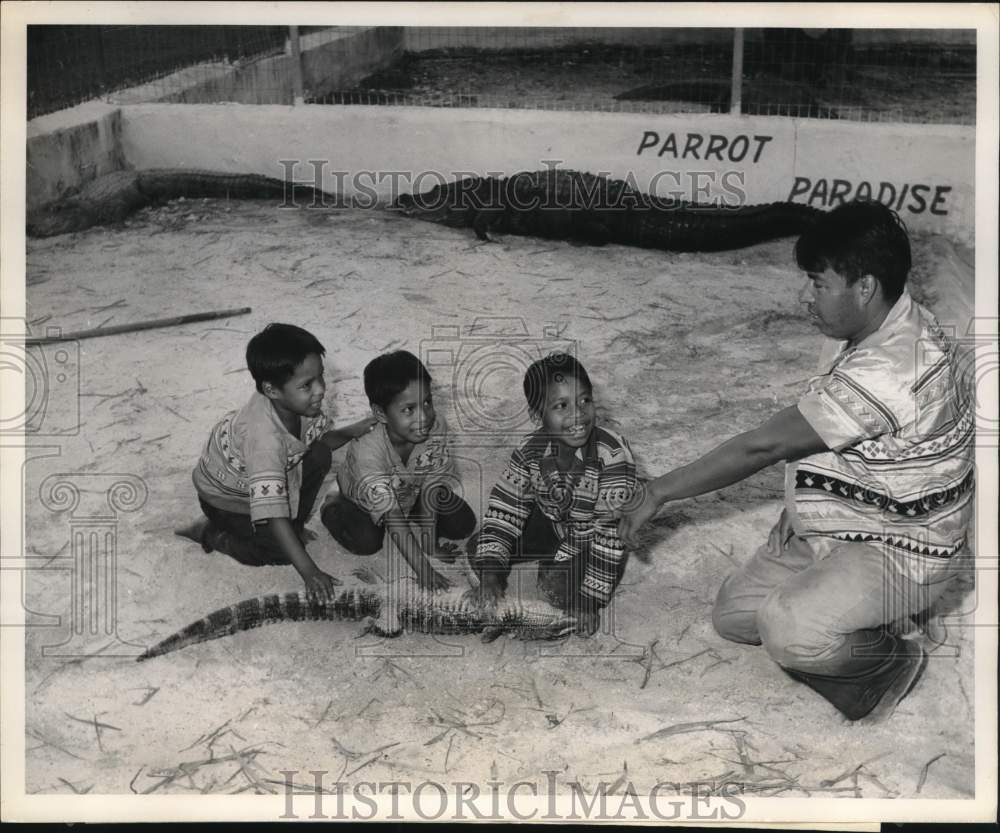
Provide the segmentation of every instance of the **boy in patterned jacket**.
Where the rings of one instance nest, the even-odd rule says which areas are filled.
[[[555,353],[535,362],[527,371],[522,384],[531,416],[539,427],[514,450],[500,478],[491,493],[483,527],[470,560],[480,577],[483,601],[494,602],[505,594],[512,563],[538,559],[538,586],[546,598],[578,618],[577,633],[589,636],[599,628],[600,612],[610,601],[624,573],[625,550],[617,531],[621,508],[633,497],[637,484],[636,470],[628,444],[620,435],[597,423],[591,381],[584,367],[569,354]]]

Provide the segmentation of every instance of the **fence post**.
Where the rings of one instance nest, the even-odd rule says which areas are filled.
[[[303,82],[301,58],[301,53],[298,26],[289,26],[289,38],[291,50],[292,62],[292,81],[293,103],[295,106],[304,104],[303,89]]]
[[[96,83],[97,93],[99,97],[103,97],[106,93],[108,86],[103,39],[103,27],[94,27],[94,51],[97,73]]]
[[[744,52],[744,29],[737,27],[734,31],[732,66],[731,105],[730,112],[734,115],[740,115],[742,107],[743,56]]]

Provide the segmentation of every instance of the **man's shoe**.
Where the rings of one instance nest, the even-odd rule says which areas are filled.
[[[874,714],[870,722],[887,718],[915,684],[926,663],[926,653],[919,644],[901,638],[886,630],[867,629],[854,632],[850,638],[856,650],[851,664],[858,669],[835,674],[816,674],[788,668],[783,668],[792,678],[807,685],[834,705],[848,720],[856,721]]]
[[[906,664],[875,706],[869,713],[856,721],[860,725],[873,725],[887,720],[894,712],[899,703],[912,691],[927,665],[928,655],[921,646],[915,645],[917,653],[906,654]]]

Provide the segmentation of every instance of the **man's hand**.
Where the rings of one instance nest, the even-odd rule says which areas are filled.
[[[659,511],[660,505],[656,500],[647,486],[643,491],[643,500],[638,506],[622,516],[619,522],[619,534],[626,547],[634,549],[641,543],[639,533],[641,529]]]
[[[784,549],[786,544],[795,533],[790,519],[788,515],[787,510],[783,510],[778,522],[769,533],[768,546],[772,551],[779,552]]]
[[[327,601],[333,601],[336,586],[342,584],[339,580],[317,568],[315,572],[311,572],[304,575],[303,578],[308,593],[319,599]]]

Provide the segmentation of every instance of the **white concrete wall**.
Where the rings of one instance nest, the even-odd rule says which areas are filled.
[[[975,151],[975,127],[920,125],[893,125],[881,126],[848,122],[836,122],[826,126],[813,121],[802,121],[796,133],[794,180],[784,198],[824,208],[830,208],[841,199],[852,199],[859,196],[875,198],[891,206],[912,230],[942,232],[971,241],[975,211],[974,173]]]
[[[188,67],[165,78],[114,93],[107,101],[91,101],[31,120],[27,124],[26,171],[26,205],[29,210],[57,198],[103,174],[122,169],[126,165],[120,141],[121,113],[118,105],[166,101],[215,101],[227,99],[252,104],[292,102],[292,56],[285,54],[252,61],[240,66],[223,63],[206,63]],[[321,96],[331,90],[351,87],[364,76],[391,62],[402,50],[402,27],[366,27],[349,29],[328,29],[301,37],[302,76],[305,95]]]
[[[254,172],[281,177],[286,173],[280,160],[302,160],[296,177],[311,180],[313,173],[306,160],[324,160],[324,187],[356,196],[389,199],[395,180],[403,191],[427,189],[462,172],[504,174],[541,168],[550,159],[562,166],[634,178],[639,186],[663,194],[679,189],[687,199],[756,203],[787,199],[826,208],[864,192],[892,203],[911,230],[942,233],[967,242],[973,239],[974,201],[974,127],[872,124],[765,117],[556,112],[548,111],[345,106],[150,105],[122,107],[122,147],[129,163],[138,168],[171,166]]]
[[[26,204],[29,209],[56,198],[96,177],[122,168],[125,164],[120,143],[121,115],[118,108],[98,102],[91,102],[32,120],[28,123],[26,149]]]

